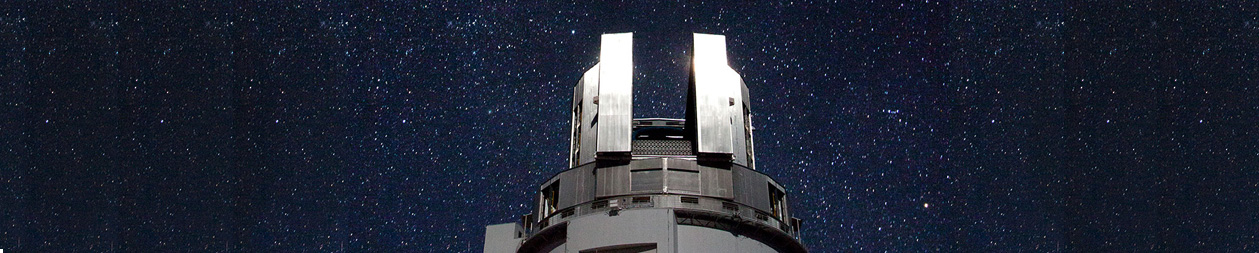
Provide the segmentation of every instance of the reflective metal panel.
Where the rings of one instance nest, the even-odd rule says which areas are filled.
[[[598,135],[595,124],[597,122],[598,106],[594,102],[595,98],[598,94],[599,86],[599,71],[602,64],[597,64],[585,73],[582,79],[581,84],[575,92],[580,94],[581,98],[580,102],[581,108],[580,112],[581,116],[581,131],[579,135],[580,140],[574,143],[578,148],[577,162],[570,166],[574,166],[584,164],[594,161],[596,153],[596,139]]]
[[[760,210],[770,210],[769,198],[769,194],[766,189],[766,185],[769,180],[767,176],[740,166],[732,166],[732,177],[735,187],[734,198],[736,202],[754,207]]]
[[[751,158],[748,151],[750,138],[750,129],[745,128],[745,123],[746,117],[744,108],[746,104],[745,100],[746,90],[741,78],[735,71],[731,70],[727,74],[738,82],[734,84],[733,94],[730,99],[733,105],[728,107],[727,114],[731,119],[730,129],[732,130],[731,139],[734,163],[750,167],[750,162]]]
[[[602,37],[600,59],[598,97],[597,96],[598,120],[597,152],[627,153],[631,151],[632,103],[632,71],[633,67],[632,58],[632,33],[621,33],[619,34],[604,34]]]
[[[726,61],[726,49],[724,36],[696,33],[694,37],[694,55],[692,68],[693,92],[692,97],[695,115],[687,121],[694,121],[697,152],[702,153],[732,154],[731,119],[729,112],[736,89],[737,80],[731,79],[730,73],[732,73]]]
[[[630,179],[631,181],[631,191],[657,191],[661,190],[663,183],[662,177],[664,172],[662,169],[656,168],[658,169],[650,169],[632,170]]]
[[[701,189],[701,175],[699,171],[693,170],[682,170],[670,168],[667,172],[667,192],[673,193],[702,194]]]
[[[583,90],[585,86],[584,81],[579,80],[574,89],[572,101],[573,101],[570,111],[571,115],[570,127],[570,143],[569,168],[574,167],[580,164],[579,157],[581,145],[582,131],[585,125],[583,111],[583,110],[587,108],[582,105],[584,96]]]
[[[594,172],[597,178],[596,191],[596,197],[603,197],[627,194],[631,191],[630,181],[631,181],[630,175],[631,165],[627,164],[621,164],[617,165],[601,165]]]
[[[745,136],[745,150],[743,151],[746,155],[746,159],[743,165],[756,171],[754,137],[754,123],[752,118],[750,98],[748,87],[740,77],[740,84],[743,102],[741,115],[744,121],[742,125],[743,132]],[[739,128],[737,121],[736,123],[736,128]]]

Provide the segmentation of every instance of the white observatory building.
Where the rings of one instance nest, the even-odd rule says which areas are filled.
[[[518,252],[581,253],[626,252],[807,252],[799,240],[801,220],[791,215],[784,187],[756,168],[748,89],[737,72],[728,66],[725,39],[723,35],[695,34],[685,119],[632,118],[633,88],[632,33],[602,34],[599,62],[588,70],[577,83],[573,93],[571,143],[569,168],[553,176],[538,188],[536,209],[518,222],[486,226],[484,253]]]

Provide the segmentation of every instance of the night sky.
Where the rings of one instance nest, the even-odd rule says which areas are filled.
[[[481,1],[264,4],[236,0],[193,3],[17,0],[0,4],[0,248],[15,252],[291,251],[420,252],[480,252],[485,225],[515,221],[532,210],[537,185],[566,166],[572,87],[597,60],[601,33],[634,32],[634,117],[683,117],[692,31],[727,35],[731,66],[742,75],[751,93],[758,168],[787,187],[794,214],[805,220],[802,241],[815,252],[876,251],[909,252],[1100,251],[1259,252],[1259,64],[1259,4],[1243,1],[1159,1],[1137,4],[1042,1],[944,1],[724,4],[645,1],[574,4]]]

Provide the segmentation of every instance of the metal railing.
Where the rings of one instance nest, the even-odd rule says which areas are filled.
[[[692,195],[660,194],[639,194],[637,195],[626,195],[600,199],[586,202],[559,210],[532,224],[525,224],[526,232],[531,235],[548,227],[562,223],[572,219],[590,214],[609,212],[618,212],[622,210],[640,208],[666,208],[702,211],[728,217],[733,220],[739,220],[766,227],[782,232],[795,239],[799,239],[799,227],[790,222],[784,221],[783,218],[791,220],[790,217],[779,217],[747,205],[724,199]]]

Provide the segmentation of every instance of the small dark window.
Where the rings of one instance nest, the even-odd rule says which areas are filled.
[[[697,204],[699,203],[699,201],[697,197],[681,197],[681,201],[682,203]]]
[[[649,203],[651,202],[651,198],[647,196],[643,196],[645,197],[633,197],[632,202],[633,203]]]
[[[764,221],[766,221],[768,220],[768,216],[766,213],[757,211],[759,212],[756,212],[756,219]]]
[[[726,210],[734,211],[738,211],[739,210],[739,206],[736,204],[728,202],[723,202],[722,204],[722,208]]]
[[[601,201],[596,201],[591,204],[591,209],[597,209],[609,207],[608,206],[609,203],[608,200],[599,200]]]
[[[565,218],[573,215],[575,212],[573,208],[567,208],[560,212],[562,218]]]

